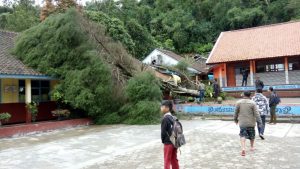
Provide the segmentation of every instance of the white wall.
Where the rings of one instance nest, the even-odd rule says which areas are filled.
[[[160,55],[162,57],[162,61],[161,65],[173,66],[178,64],[178,62],[180,62],[175,59],[163,53],[156,49],[150,53],[142,62],[146,64],[151,64],[153,60],[156,60],[156,63],[158,63],[158,56]],[[189,67],[188,70],[192,73],[199,73],[196,69],[192,68]]]
[[[162,65],[174,66],[175,65],[179,62],[178,61],[159,51],[155,49],[155,50],[150,53],[142,62],[146,64],[152,64],[150,63],[154,60],[156,60],[157,63],[158,61],[158,56],[161,55],[162,57]]]

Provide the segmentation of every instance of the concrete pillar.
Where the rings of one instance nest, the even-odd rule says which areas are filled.
[[[227,87],[227,66],[225,62],[223,66],[224,74],[224,87]]]
[[[27,103],[31,103],[31,94],[32,96],[31,91],[31,80],[30,79],[26,79],[25,82],[25,102]]]
[[[288,59],[286,56],[284,59],[285,70],[285,74],[286,84],[289,84],[289,66]]]
[[[254,62],[250,61],[250,80],[251,84],[250,82],[251,86],[254,86],[254,74],[253,63]]]
[[[223,67],[221,65],[219,68],[219,79],[220,87],[223,87],[223,82],[222,75],[222,71]]]
[[[31,103],[31,94],[32,96],[31,91],[31,81],[30,79],[26,79],[25,82],[25,102],[26,104]],[[31,118],[32,120],[31,114],[26,108],[26,123],[31,123]]]

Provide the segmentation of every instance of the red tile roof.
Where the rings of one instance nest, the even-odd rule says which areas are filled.
[[[245,29],[233,31],[223,32],[220,35],[207,61],[207,64],[211,64],[228,62],[269,58],[300,55],[300,21],[296,22],[290,22],[277,24]]]

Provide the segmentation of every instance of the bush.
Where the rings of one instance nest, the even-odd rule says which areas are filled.
[[[129,80],[128,84],[126,87],[126,95],[128,98],[128,103],[122,107],[121,111],[124,116],[124,122],[128,124],[151,124],[159,122],[160,112],[160,108],[159,103],[161,100],[162,93],[160,89],[160,84],[154,75],[148,72],[144,72]]]
[[[222,100],[226,100],[227,98],[227,93],[226,92],[222,92],[221,91],[220,96],[222,99]]]
[[[206,98],[210,98],[213,97],[213,87],[210,85],[206,85],[205,90],[205,96]]]
[[[131,103],[136,103],[142,100],[149,101],[160,101],[161,99],[162,93],[160,89],[160,83],[158,79],[152,74],[148,72],[144,72],[129,80],[125,90],[126,94],[126,95]]]
[[[7,121],[11,118],[11,114],[6,112],[2,113],[0,113],[0,122],[3,121]]]
[[[34,102],[30,102],[32,103],[28,103],[26,106],[27,110],[31,113],[33,123],[34,122],[36,121],[36,118],[38,114],[38,104]]]
[[[160,116],[160,106],[159,102],[153,101],[141,101],[129,107],[128,113],[124,122],[127,124],[154,124],[159,122]]]
[[[121,116],[117,113],[119,112],[112,112],[114,113],[110,113],[103,116],[99,118],[98,119],[96,122],[98,124],[116,124],[120,123],[122,119],[121,120]]]

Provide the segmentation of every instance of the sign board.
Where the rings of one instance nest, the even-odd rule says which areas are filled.
[[[230,92],[247,91],[255,91],[255,87],[251,86],[246,86],[244,87],[224,87],[221,89],[225,92]],[[273,86],[272,87],[276,90],[300,90],[300,85],[275,85]],[[263,90],[268,90],[270,86],[265,86]]]
[[[17,91],[16,88],[17,90],[16,86],[12,85],[8,85],[4,87],[4,91],[7,93],[15,93]]]
[[[235,106],[231,105],[219,105],[221,106],[215,105],[196,105],[178,104],[180,105],[176,105],[176,110],[182,112],[186,113],[199,114],[221,115],[234,115],[235,110]],[[281,116],[294,115],[300,116],[300,105],[279,105],[278,107],[277,105],[276,111],[277,115]]]

